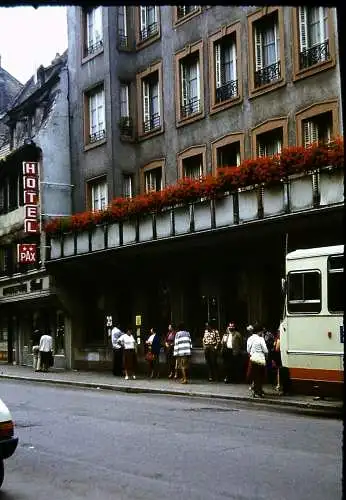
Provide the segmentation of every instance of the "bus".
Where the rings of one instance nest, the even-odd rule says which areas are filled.
[[[344,367],[344,326],[343,317],[344,307],[343,284],[343,265],[344,245],[296,250],[286,255],[286,275],[283,281],[285,296],[285,302],[283,319],[280,324],[280,340],[282,365],[288,368],[292,389],[304,386],[304,393],[331,395],[340,395],[343,387]]]

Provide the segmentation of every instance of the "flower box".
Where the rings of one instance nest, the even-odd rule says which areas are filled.
[[[153,218],[152,214],[147,214],[149,215],[140,218],[139,223],[139,241],[145,241],[152,240],[153,238]]]
[[[71,233],[67,233],[63,235],[63,253],[64,257],[74,255],[74,235]]]
[[[171,236],[172,231],[171,227],[172,211],[171,209],[157,214],[156,217],[156,230],[157,238],[163,238]]]
[[[195,231],[199,231],[209,229],[211,228],[211,203],[208,199],[207,201],[202,201],[194,204],[194,225]]]
[[[327,205],[331,205],[337,203],[344,203],[344,171],[341,169],[331,169],[327,168],[320,171],[319,178],[320,200],[320,205],[324,206]]]
[[[61,240],[59,239],[54,239],[52,238],[50,243],[51,247],[50,252],[50,259],[56,259],[61,258]]]
[[[119,226],[119,222],[115,222],[108,225],[108,248],[116,247],[120,246]]]
[[[263,213],[264,217],[268,217],[285,213],[287,204],[286,203],[287,199],[286,190],[286,185],[283,183],[280,185],[263,186]]]
[[[80,254],[89,252],[89,235],[87,231],[83,231],[83,232],[77,234],[77,254]]]
[[[186,206],[175,207],[174,209],[175,231],[176,234],[184,234],[190,232],[190,205],[186,205]]]
[[[290,187],[290,211],[293,212],[311,208],[313,207],[313,179],[312,175],[302,175],[298,174],[291,177],[289,181]]]
[[[215,219],[216,227],[220,227],[225,226],[232,225],[235,223],[234,216],[234,197],[231,193],[223,198],[215,200]]]
[[[105,248],[104,242],[105,226],[103,225],[99,225],[95,227],[95,228],[92,232],[91,239],[92,251],[101,250]]]
[[[255,188],[251,186],[252,187],[242,189],[238,191],[239,214],[239,221],[241,222],[250,220],[254,220],[258,218],[258,189],[256,186]]]
[[[125,220],[123,224],[123,244],[125,245],[129,244],[137,242],[136,241],[136,224],[135,220]]]

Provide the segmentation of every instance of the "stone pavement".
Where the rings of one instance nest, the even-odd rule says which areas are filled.
[[[188,384],[184,385],[166,378],[149,379],[139,375],[136,380],[125,380],[119,377],[115,377],[109,372],[84,371],[51,369],[48,373],[34,372],[31,367],[10,365],[0,363],[0,377],[10,379],[32,381],[36,383],[47,383],[79,387],[83,387],[132,393],[146,393],[209,398],[223,400],[248,402],[259,407],[273,405],[278,408],[316,414],[335,416],[341,416],[343,412],[343,402],[332,398],[321,400],[315,400],[312,396],[296,395],[279,396],[269,384],[264,387],[265,397],[261,399],[253,398],[247,384],[225,384],[221,382],[210,382],[198,380],[193,380]]]

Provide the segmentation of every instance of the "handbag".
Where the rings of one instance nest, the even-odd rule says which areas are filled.
[[[145,360],[149,362],[152,362],[154,360],[155,356],[151,351],[148,351],[145,356]]]
[[[251,362],[256,364],[263,365],[264,367],[265,363],[265,359],[261,352],[253,352],[255,353],[251,354],[250,359]]]

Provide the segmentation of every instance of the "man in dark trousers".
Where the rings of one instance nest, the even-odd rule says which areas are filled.
[[[116,325],[112,328],[111,335],[111,339],[113,351],[113,363],[112,370],[114,376],[122,376],[123,372],[123,350],[122,346],[118,342],[118,340],[122,334],[122,332]]]

